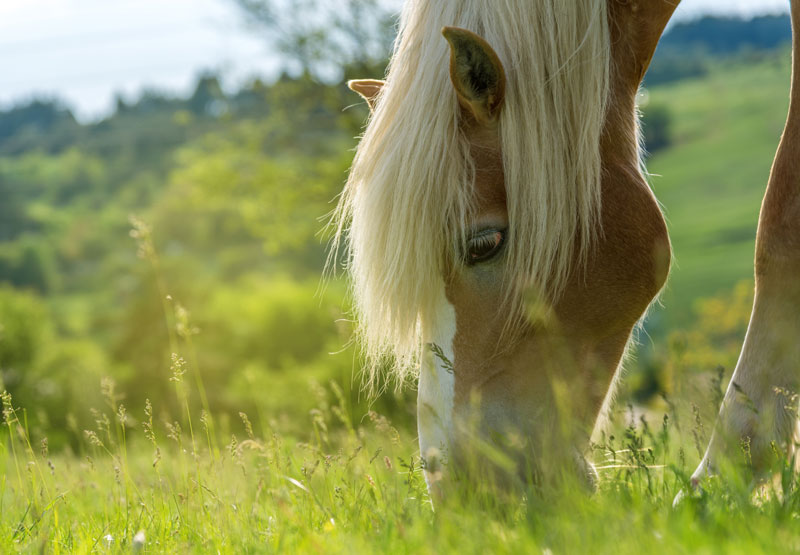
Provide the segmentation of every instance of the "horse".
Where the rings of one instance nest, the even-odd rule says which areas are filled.
[[[664,218],[645,175],[635,99],[656,46],[680,0],[501,0],[407,0],[385,80],[367,79],[348,82],[369,104],[371,113],[334,216],[334,253],[346,248],[359,335],[369,362],[367,384],[373,391],[387,376],[400,386],[417,380],[419,445],[429,489],[434,499],[443,496],[450,478],[467,468],[481,440],[505,455],[504,473],[514,480],[570,474],[592,487],[598,477],[585,453],[612,402],[621,367],[635,329],[664,286],[671,265],[671,248]],[[715,472],[737,443],[724,438],[749,438],[754,467],[765,466],[773,441],[789,446],[797,421],[784,393],[797,391],[800,365],[800,79],[794,66],[791,107],[759,219],[755,265],[756,293],[750,326],[708,450],[692,479]],[[792,2],[793,26],[800,29],[800,2]],[[800,47],[794,38],[795,64]]]

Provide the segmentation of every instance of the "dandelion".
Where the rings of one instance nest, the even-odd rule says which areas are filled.
[[[335,519],[331,518],[329,520],[325,522],[323,526],[323,530],[328,533],[333,532],[335,529],[336,524],[335,523]]]

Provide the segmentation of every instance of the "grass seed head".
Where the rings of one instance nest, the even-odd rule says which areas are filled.
[[[185,374],[187,370],[187,365],[185,360],[176,353],[172,353],[171,357],[172,363],[170,368],[172,375],[169,380],[176,383],[181,383]]]

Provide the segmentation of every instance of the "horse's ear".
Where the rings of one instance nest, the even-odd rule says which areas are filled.
[[[384,81],[371,79],[362,79],[358,80],[351,80],[347,82],[348,87],[353,91],[357,93],[365,99],[369,105],[370,111],[374,110],[377,98],[385,83]]]
[[[663,31],[681,0],[608,0],[609,21],[611,32],[612,46],[616,69],[616,79],[620,80],[628,89],[636,92],[649,65]]]
[[[494,121],[497,117],[504,101],[506,80],[504,68],[497,54],[485,40],[471,31],[454,27],[444,27],[442,33],[450,46],[450,77],[462,107],[470,112],[477,122],[485,125]]]

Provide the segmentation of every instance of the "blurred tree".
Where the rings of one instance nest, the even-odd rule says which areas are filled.
[[[321,0],[232,0],[243,10],[251,24],[257,29],[267,31],[273,45],[286,55],[290,64],[289,69],[297,72],[340,79],[343,73],[361,76],[381,76],[395,35],[396,4],[382,0],[339,0],[332,2]]]
[[[194,92],[188,102],[190,110],[196,115],[207,116],[215,116],[219,115],[225,102],[225,95],[220,84],[217,76],[212,74],[204,74],[200,76]]]
[[[56,280],[56,275],[52,255],[47,251],[46,246],[34,241],[29,241],[22,244],[21,250],[14,276],[13,283],[19,287],[33,289],[40,293],[45,294],[51,290]]]
[[[0,243],[0,284],[9,284],[20,289],[30,289],[42,294],[51,292],[57,280],[57,275],[52,253],[48,247],[33,236],[26,236],[21,241],[10,243]]]
[[[35,296],[4,287],[0,287],[0,377],[3,387],[11,390],[24,379],[25,373],[29,369],[51,333],[50,316],[43,302]]]
[[[662,39],[645,78],[647,87],[682,79],[702,77],[708,74],[721,57],[728,57],[745,53],[755,53],[759,54],[782,47],[791,41],[791,27],[789,15],[766,15],[749,19],[734,17],[706,16],[698,19],[679,22],[672,26]]]
[[[642,121],[642,130],[647,151],[652,154],[670,145],[671,141],[671,123],[672,117],[668,108],[663,105],[656,104],[648,106],[643,110]]]
[[[700,78],[707,75],[715,62],[714,58],[708,55],[700,47],[695,47],[690,50],[685,47],[680,49],[661,49],[654,58],[645,76],[645,85],[650,87],[660,84],[667,83],[689,78]]]
[[[659,46],[661,50],[681,51],[685,54],[687,49],[699,48],[715,55],[727,55],[734,54],[746,48],[759,49],[773,49],[791,41],[791,28],[790,19],[788,15],[768,15],[747,19],[735,17],[706,16],[699,19],[675,24],[664,37]]]
[[[47,132],[59,123],[66,122],[70,124],[76,124],[73,114],[58,101],[36,99],[28,103],[17,106],[8,111],[0,112],[0,143],[24,129],[28,128],[40,133]]]
[[[15,237],[30,226],[30,222],[25,213],[24,206],[25,202],[17,187],[16,188],[9,178],[4,175],[4,165],[0,162],[0,241],[6,241]]]
[[[261,245],[261,251],[270,257],[271,263],[295,274],[316,276],[322,271],[325,250],[316,236],[324,225],[319,219],[332,209],[330,202],[340,190],[351,156],[348,149],[352,144],[343,137],[337,137],[329,131],[325,136],[325,146],[336,151],[335,155],[320,151],[312,137],[302,141],[304,134],[296,131],[292,136],[303,145],[294,149],[275,145],[276,134],[286,127],[281,119],[276,123],[262,121],[257,124],[246,122],[229,127],[224,134],[211,133],[179,150],[175,156],[176,164],[167,181],[163,193],[152,214],[157,229],[185,248],[212,255],[232,246]],[[273,155],[277,149],[281,156]]]
[[[83,134],[83,128],[75,119],[71,111],[58,100],[46,100],[37,99],[18,105],[7,111],[0,111],[0,155],[14,155],[33,150],[40,150],[52,153],[59,152],[70,145],[80,141]]]

